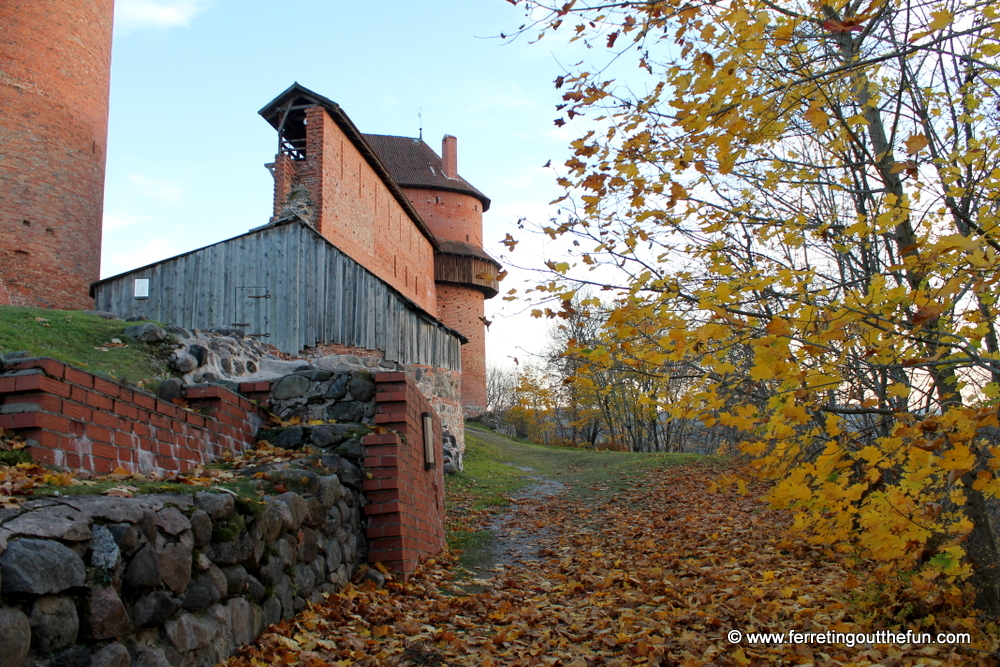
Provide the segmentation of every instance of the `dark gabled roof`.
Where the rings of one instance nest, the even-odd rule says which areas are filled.
[[[304,139],[305,128],[302,120],[306,108],[317,105],[322,106],[384,183],[394,197],[436,250],[439,249],[438,241],[402,191],[390,172],[359,130],[338,104],[302,86],[296,82],[259,111],[260,115],[280,133],[290,134],[291,139]]]
[[[402,187],[424,188],[462,193],[477,198],[482,204],[484,213],[490,208],[490,199],[460,176],[454,179],[448,177],[444,174],[442,160],[422,139],[387,135],[365,134],[363,136],[385,166],[395,181]]]

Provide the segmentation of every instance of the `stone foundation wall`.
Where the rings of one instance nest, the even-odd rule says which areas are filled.
[[[465,417],[462,401],[462,372],[426,366],[411,365],[406,367],[406,373],[412,378],[420,392],[432,406],[441,419],[444,454],[444,472],[456,472],[463,470],[463,458],[465,449],[464,432],[464,421]]]
[[[213,665],[256,637],[268,625],[295,614],[347,582],[367,554],[359,479],[349,485],[323,468],[271,469],[266,484],[288,490],[257,503],[238,499],[227,493],[166,494],[129,498],[74,496],[29,501],[17,509],[0,509],[0,664],[6,667],[130,667],[205,667]]]
[[[229,383],[246,393],[247,383],[273,382],[287,374],[296,374],[314,377],[309,372],[328,371],[335,373],[369,372],[374,373],[405,371],[412,376],[421,392],[429,401],[442,420],[447,460],[446,472],[461,470],[464,450],[464,411],[462,401],[462,372],[430,366],[412,364],[408,366],[385,360],[383,352],[339,345],[322,345],[302,350],[300,359],[279,359],[256,339],[243,337],[241,333],[222,326],[209,331],[189,330],[169,326],[166,331],[177,336],[176,347],[171,356],[171,365],[186,383],[213,382]],[[326,419],[326,415],[311,409],[309,419]]]

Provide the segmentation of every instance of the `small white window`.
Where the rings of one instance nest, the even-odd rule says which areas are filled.
[[[137,299],[149,299],[149,278],[138,278],[134,280],[134,297]]]

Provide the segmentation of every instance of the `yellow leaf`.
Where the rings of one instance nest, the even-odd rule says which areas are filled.
[[[887,391],[889,396],[904,398],[908,397],[911,389],[904,383],[897,382],[890,386]]]
[[[913,134],[904,142],[905,144],[907,153],[912,155],[918,153],[930,143],[924,134]]]
[[[932,20],[928,26],[929,30],[934,31],[939,30],[951,24],[953,20],[954,16],[951,12],[946,9],[931,12]]]

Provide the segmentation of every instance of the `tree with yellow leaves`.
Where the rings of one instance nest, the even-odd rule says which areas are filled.
[[[1000,494],[997,407],[1000,396],[1000,344],[997,337],[1000,222],[1000,6],[981,0],[851,0],[826,3],[806,0],[733,0],[726,2],[572,0],[552,6],[530,0],[529,15],[545,40],[564,34],[591,47],[596,57],[555,81],[564,98],[557,124],[580,122],[582,129],[561,183],[579,207],[544,231],[582,244],[573,261],[550,261],[553,279],[537,288],[565,299],[583,282],[617,294],[605,330],[606,350],[648,373],[688,375],[683,397],[663,407],[674,414],[740,430],[756,471],[777,481],[771,499],[792,509],[809,539],[882,564],[882,573],[910,569],[922,585],[970,582],[980,608],[1000,616],[1000,559],[988,512]],[[627,61],[636,64],[635,75],[621,76]]]

